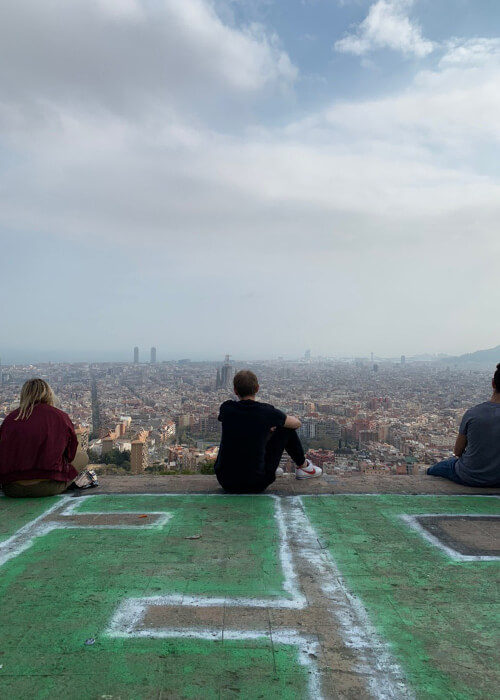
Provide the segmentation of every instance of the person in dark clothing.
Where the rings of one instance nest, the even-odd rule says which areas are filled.
[[[12,497],[32,497],[53,496],[64,492],[79,475],[79,470],[84,468],[88,462],[88,457],[79,447],[74,427],[68,415],[54,406],[54,395],[50,386],[43,379],[31,379],[24,383],[21,391],[20,406],[6,417],[0,427],[0,483],[5,495]]]
[[[234,376],[234,390],[239,400],[228,400],[221,405],[218,418],[222,423],[222,436],[218,455],[215,466],[215,472],[220,485],[227,491],[234,493],[258,493],[263,491],[274,481],[283,451],[288,453],[296,465],[296,479],[307,479],[321,476],[322,470],[305,457],[300,440],[296,432],[301,424],[298,418],[287,415],[269,404],[256,401],[255,397],[259,389],[257,377],[252,371],[242,370]]]

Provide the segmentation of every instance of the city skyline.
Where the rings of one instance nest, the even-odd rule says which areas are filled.
[[[0,371],[3,366],[17,365],[22,366],[42,364],[125,364],[148,365],[166,362],[181,362],[187,360],[195,362],[204,362],[221,365],[221,371],[223,362],[221,353],[205,354],[200,352],[175,354],[159,351],[152,345],[146,358],[147,347],[135,346],[130,349],[120,349],[120,351],[101,354],[99,350],[71,357],[62,355],[60,350],[44,353],[39,353],[27,349],[22,351],[0,355]],[[369,350],[355,355],[324,355],[307,350],[299,354],[260,355],[246,355],[231,357],[231,365],[257,361],[272,362],[283,362],[349,361],[361,359],[372,364],[379,362],[401,363],[410,362],[432,363],[447,359],[454,360],[461,357],[460,355],[444,353],[431,353],[384,356]],[[471,353],[488,353],[488,359],[479,358],[476,363],[488,366],[497,364],[494,353],[500,345],[490,349],[475,350]],[[227,364],[229,355],[225,354],[225,361]]]
[[[371,473],[399,476],[424,472],[427,466],[450,456],[462,414],[472,404],[489,399],[491,389],[491,369],[402,362],[372,364],[368,361],[317,363],[302,358],[295,362],[255,362],[248,365],[258,375],[260,387],[258,398],[300,418],[299,436],[313,460],[334,474]],[[226,355],[223,362],[211,363],[177,362],[157,364],[148,363],[54,364],[36,367],[6,367],[2,373],[2,390],[0,394],[0,423],[18,404],[20,387],[34,372],[45,378],[54,390],[59,408],[67,412],[77,429],[79,439],[102,469],[121,474],[149,472],[162,473],[209,473],[218,449],[221,431],[218,415],[220,404],[233,396],[231,380],[237,365]],[[285,455],[280,466],[286,471],[294,470],[290,460]]]
[[[0,354],[8,361],[125,359],[139,339],[146,358],[150,347],[167,348],[162,358],[219,358],[227,351],[238,357],[298,357],[310,346],[314,355],[330,356],[459,354],[497,345],[497,264],[500,242],[496,232],[499,196],[500,5],[492,0],[457,0],[453,14],[445,0],[290,0],[285,5],[275,0],[122,0],[56,0],[48,6],[25,0],[0,6],[0,293],[2,303]]]

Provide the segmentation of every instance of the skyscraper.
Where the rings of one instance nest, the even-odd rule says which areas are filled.
[[[220,371],[220,388],[227,388],[231,387],[234,374],[233,368],[229,360],[230,356],[226,354],[224,364]]]
[[[150,362],[151,364],[155,364],[156,362],[156,347],[152,346],[154,347],[151,347],[150,356]]]
[[[138,364],[139,362],[139,347],[135,346],[134,349],[134,364]]]

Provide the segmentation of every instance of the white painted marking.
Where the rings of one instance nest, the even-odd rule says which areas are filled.
[[[0,544],[0,567],[8,561],[14,558],[31,547],[35,540],[46,535],[55,530],[78,529],[148,530],[155,529],[160,529],[172,518],[172,513],[161,511],[147,511],[148,516],[157,516],[152,520],[142,521],[136,525],[130,524],[116,524],[104,525],[51,521],[49,516],[54,515],[65,517],[78,517],[79,514],[74,512],[78,504],[78,500],[68,496],[64,496],[40,516],[21,528],[12,536]],[[110,515],[110,512],[100,511],[89,513],[83,513],[79,515]],[[136,515],[135,511],[130,512],[120,511],[118,515]]]
[[[340,625],[346,646],[356,649],[359,655],[358,671],[366,674],[368,686],[373,696],[380,700],[408,700],[414,696],[405,684],[402,671],[391,655],[388,647],[378,636],[361,601],[351,594],[336,564],[328,552],[320,548],[317,534],[305,514],[300,497],[282,498],[267,493],[275,502],[275,518],[279,535],[279,555],[284,577],[283,589],[291,598],[250,599],[246,598],[208,598],[201,596],[169,595],[124,600],[119,605],[106,632],[111,637],[148,637],[235,640],[270,638],[273,642],[295,645],[299,651],[299,662],[308,667],[309,690],[310,698],[321,700],[320,674],[309,654],[317,654],[318,642],[293,630],[230,630],[186,628],[138,629],[144,619],[148,607],[152,605],[193,606],[233,606],[305,609],[308,600],[300,590],[288,534],[293,530],[296,546],[296,554],[312,567],[327,601],[326,607]],[[162,527],[173,514],[162,511],[147,512],[159,516],[155,521],[136,525],[74,525],[45,520],[50,514],[77,517],[81,499],[63,497],[43,514],[19,530],[11,538],[0,544],[0,565],[29,548],[35,539],[57,529],[154,529]],[[442,544],[415,521],[416,516],[401,516],[407,523],[435,545],[457,559],[457,553]],[[126,498],[132,496],[166,498],[183,496],[189,498],[212,496],[226,498],[226,494],[152,494],[122,494]],[[499,557],[467,557],[459,555],[461,561],[498,559]],[[94,511],[79,515],[110,515],[109,511]],[[495,495],[465,494],[472,497],[500,498]],[[82,498],[104,498],[99,494],[88,494]],[[141,511],[111,511],[117,514],[137,513]],[[455,494],[427,494],[453,498]],[[378,496],[381,494],[354,494],[366,496]],[[281,503],[287,503],[285,514]],[[236,498],[254,497],[249,495]]]
[[[453,560],[458,562],[487,561],[500,561],[500,556],[496,555],[464,555],[451,546],[447,545],[440,539],[427,530],[419,521],[419,519],[426,518],[434,518],[445,517],[447,520],[453,517],[460,518],[498,518],[500,521],[500,516],[494,516],[487,514],[473,514],[475,513],[459,514],[433,513],[435,514],[399,515],[400,519],[408,525],[414,530],[424,539],[437,548]]]
[[[329,555],[319,547],[317,534],[307,518],[300,497],[280,497],[269,494],[276,506],[275,514],[280,540],[279,552],[284,576],[283,590],[291,594],[293,598],[262,598],[258,599],[175,595],[168,595],[125,599],[118,607],[106,632],[109,636],[116,637],[174,638],[178,636],[196,639],[251,639],[266,636],[278,642],[283,640],[281,632],[229,631],[220,629],[176,628],[172,627],[156,628],[144,628],[143,622],[149,606],[221,607],[225,606],[279,609],[305,609],[308,600],[300,590],[289,538],[291,533],[297,545],[296,554],[315,570],[315,578],[322,581],[321,586],[326,598],[325,608],[339,623],[346,646],[356,649],[360,658],[355,670],[365,675],[370,693],[378,700],[413,700],[413,694],[406,686],[403,672],[392,656],[386,643],[379,638],[362,603],[349,592],[338,568]],[[299,650],[299,657],[309,666],[310,686],[310,699],[321,700],[320,675],[310,656],[300,651],[306,637],[293,630],[288,643],[294,643]]]
[[[34,538],[42,536],[55,529],[48,524],[50,523],[41,523],[47,516],[63,508],[69,497],[63,497],[47,509],[44,513],[21,528],[12,536],[0,544],[0,567],[7,561],[18,556],[22,552],[32,546]]]
[[[357,670],[361,673],[367,674],[367,682],[372,695],[379,700],[410,700],[415,696],[406,685],[405,676],[402,669],[397,663],[391,653],[389,647],[378,635],[362,602],[350,592],[336,563],[327,550],[320,548],[318,536],[303,508],[301,497],[291,497],[292,507],[289,517],[289,525],[294,532],[297,539],[299,556],[314,567],[326,600],[327,609],[339,623],[346,646],[356,649],[359,656]]]
[[[300,590],[298,580],[293,561],[288,534],[288,524],[284,519],[281,499],[273,494],[272,496],[275,506],[275,519],[277,524],[280,542],[279,555],[284,577],[283,588],[301,608],[306,606],[307,600]]]
[[[409,492],[405,493],[369,492],[349,492],[333,493],[302,494],[300,498],[321,498],[330,497],[334,494],[337,498],[346,496],[378,498],[388,496],[392,498],[405,498],[412,497],[427,498],[425,497],[440,498],[500,498],[500,495],[488,493],[450,493],[439,493],[427,492],[417,493]],[[494,488],[492,487],[478,487],[481,488]]]

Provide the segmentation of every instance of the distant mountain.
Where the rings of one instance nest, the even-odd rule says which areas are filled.
[[[460,356],[443,358],[441,361],[450,364],[478,364],[491,366],[493,369],[500,361],[500,344],[494,348],[476,351],[476,352],[464,354]]]

